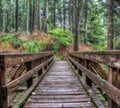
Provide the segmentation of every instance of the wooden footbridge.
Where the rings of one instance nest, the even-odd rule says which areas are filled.
[[[35,54],[1,54],[0,57],[0,108],[120,108],[120,51],[103,51],[99,52],[69,52],[66,61],[54,59],[54,56],[52,52],[46,52]],[[9,72],[12,71],[12,74]]]

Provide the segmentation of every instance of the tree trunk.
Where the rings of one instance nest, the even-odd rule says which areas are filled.
[[[41,26],[40,28],[41,20],[41,11],[40,0],[38,0],[38,23],[37,21],[38,26],[38,30],[40,30]]]
[[[113,16],[113,9],[114,1],[113,0],[109,0],[108,13],[109,24],[108,31],[108,46],[107,44],[108,50],[112,50],[113,48],[113,38],[114,32],[113,27],[114,29],[113,25],[114,27]]]
[[[87,43],[87,24],[88,12],[88,0],[86,0],[85,3],[85,16],[84,27],[85,31],[84,36],[84,43]]]
[[[30,33],[32,33],[32,4],[31,0],[29,0],[29,25]]]
[[[16,21],[16,32],[18,32],[18,0],[16,0],[16,19],[15,17]]]
[[[56,1],[54,0],[53,3],[54,7],[53,18],[53,22],[55,28],[56,26]]]
[[[35,23],[35,6],[36,0],[33,0],[33,4],[32,17],[32,31],[34,31]]]
[[[5,32],[9,33],[7,32],[9,32],[8,28],[9,22],[9,17],[8,19],[9,15],[8,10],[7,9],[6,14],[5,27]]]
[[[66,5],[64,4],[66,4],[65,0],[63,0],[63,10],[64,22],[64,31],[66,28]]]
[[[0,34],[2,31],[2,0],[0,0]]]
[[[46,17],[45,24],[45,31],[47,34],[48,30],[48,0],[46,0],[45,3],[46,3],[45,8],[46,6],[45,13],[45,19]]]
[[[72,11],[71,4],[71,0],[69,0],[69,12],[68,15],[69,13],[68,17],[69,27],[70,32],[72,29]]]
[[[76,4],[76,0],[73,0],[73,28],[74,42],[74,46],[73,50],[76,51],[78,51],[78,30],[77,27],[78,29],[77,22],[77,11]]]
[[[26,19],[26,31],[28,35],[29,31],[29,0],[27,0],[26,3],[26,14],[27,12]]]

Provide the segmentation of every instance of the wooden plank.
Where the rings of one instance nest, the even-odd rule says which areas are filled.
[[[53,56],[53,53],[51,52],[43,52],[39,53],[27,54],[2,54],[0,55],[4,55],[5,59],[5,67],[15,66],[14,65],[20,64],[31,61],[35,60],[39,58],[50,56]]]
[[[33,83],[33,74],[32,77],[27,80],[26,81],[27,85],[27,89],[29,89]],[[28,72],[33,68],[32,63],[33,62],[27,62],[26,64],[25,62],[27,72]]]
[[[106,94],[116,103],[120,106],[120,90],[115,87],[114,86],[110,84],[99,76],[95,74],[80,64],[78,64],[75,60],[70,57],[69,58],[80,70],[81,68],[81,72],[82,71],[96,84],[97,84],[98,88],[99,87],[104,91],[105,91]]]
[[[46,69],[42,75],[41,73],[41,77],[40,75],[38,79],[30,88],[30,89],[27,90],[25,94],[25,95],[22,96],[18,102],[21,104],[17,105],[16,105],[12,108],[19,108],[23,106],[28,98],[29,98],[30,95],[38,85],[44,77],[46,75],[46,71],[47,73],[48,71],[53,64],[55,62],[50,63],[52,64],[47,68],[47,71]]]
[[[97,51],[83,52],[70,52],[69,55],[72,55],[76,57],[88,60],[98,63],[102,63],[111,67],[114,67],[120,69],[120,51],[116,51],[112,50],[113,51]]]
[[[85,92],[81,91],[72,91],[64,92],[66,91],[62,92],[37,92],[39,91],[35,92],[37,93],[33,92],[32,95],[78,95],[85,94]]]
[[[90,102],[90,99],[88,98],[81,98],[73,99],[75,98],[69,99],[65,98],[67,99],[58,99],[54,98],[56,99],[32,99],[28,100],[28,102],[35,103],[72,103],[70,102],[76,103],[81,102],[79,103]]]
[[[92,61],[92,65],[97,72],[103,79],[108,80],[108,76],[103,69],[98,63],[93,63]]]
[[[88,96],[86,95],[81,94],[79,95],[33,95],[32,94],[31,99],[75,99],[88,98]]]
[[[6,88],[10,89],[16,86],[21,83],[25,82],[27,80],[32,76],[37,73],[40,69],[52,60],[53,58],[52,57],[43,63],[37,66],[28,72],[14,80],[4,86],[4,87],[8,87]]]
[[[8,92],[7,94],[7,89],[6,88],[2,88],[2,85],[3,87],[6,83],[5,76],[5,66],[4,68],[5,62],[5,57],[1,55],[0,56],[0,108],[7,108],[8,106],[8,95],[7,97]]]
[[[78,74],[75,70],[74,72],[74,68],[72,68],[75,75],[76,75],[80,82],[83,86],[93,101],[94,102],[96,107],[99,108],[105,108],[105,107],[101,101],[97,98],[95,94],[89,86],[87,85],[82,77],[80,77],[79,72]],[[70,65],[73,65],[70,63],[69,61]]]
[[[91,101],[89,97],[86,93],[86,92],[82,86],[79,82],[77,78],[77,77],[74,76],[70,67],[66,61],[62,62],[63,61],[56,61],[56,62],[47,74],[45,78],[43,79],[41,83],[34,91],[31,95],[31,96],[28,100],[28,105],[26,104],[27,106],[31,107],[32,103],[35,108],[36,106],[36,104],[43,108],[43,107],[47,107],[51,108],[55,107],[58,108],[59,104],[63,104],[64,107],[64,104],[68,104],[74,103],[74,107],[76,107],[78,104],[79,102],[79,107],[84,103],[89,104],[87,103],[91,103]],[[56,78],[54,77],[50,78],[49,76],[53,75],[55,74],[59,76]],[[89,105],[90,108],[93,108],[94,106],[92,102],[92,105]],[[52,72],[55,68],[56,70],[56,72]],[[72,77],[67,76],[67,75],[71,75]],[[68,108],[71,106],[65,106]],[[62,76],[64,76],[65,75],[64,79]],[[62,69],[62,71],[58,71]],[[86,107],[84,106],[83,106],[84,108]]]
[[[45,89],[50,90],[48,89],[53,90],[61,90],[59,89],[64,90],[68,90],[66,89],[71,90],[69,89],[74,90],[82,90],[82,87],[78,86],[68,86],[70,87],[66,86],[57,86],[59,87],[53,86],[47,86],[47,85],[43,87],[40,86],[41,91],[43,89],[47,90]]]
[[[94,108],[92,103],[88,102],[84,103],[78,103],[80,102],[76,103],[35,103],[31,104],[28,106],[24,106],[24,108],[79,108],[77,107],[82,108],[90,107]]]
[[[14,75],[12,76],[11,81],[17,78],[22,74],[25,69],[25,65],[23,64],[21,64],[17,70],[16,70]]]

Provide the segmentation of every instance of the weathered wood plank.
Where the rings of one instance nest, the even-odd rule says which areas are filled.
[[[18,108],[23,107],[23,106],[30,95],[38,85],[38,83],[39,85],[41,81],[44,77],[50,68],[53,64],[55,62],[50,63],[52,64],[46,69],[48,70],[43,71],[45,72],[40,75],[42,76],[39,76],[38,80],[29,88],[31,89],[28,89],[26,93],[24,93],[26,94],[22,96],[19,101],[20,104],[19,105],[15,105],[14,108]]]
[[[87,96],[86,92],[82,86],[79,82],[77,78],[72,72],[72,70],[71,68],[66,61],[56,61],[56,62],[53,66],[49,71],[46,76],[42,81],[40,85],[36,88],[29,99],[24,107],[26,108],[33,107],[45,107],[52,108],[57,107],[55,108],[61,107],[60,104],[64,105],[62,107],[81,107],[81,106],[85,108],[85,107],[94,108],[94,106],[88,95]]]
[[[32,94],[31,99],[75,99],[88,98],[88,96],[86,95],[80,94],[82,95],[37,95],[39,96],[33,95]]]
[[[34,68],[28,72],[14,80],[4,86],[7,87],[9,89],[10,89],[18,85],[19,84],[24,82],[28,79],[35,74],[42,68],[44,67],[42,66],[44,66],[48,63],[54,58],[52,57],[43,63]]]
[[[95,74],[80,64],[75,61],[75,60],[70,57],[69,58],[80,70],[81,68],[81,72],[82,71],[96,84],[97,84],[98,88],[99,87],[104,91],[105,91],[106,94],[116,103],[120,106],[120,90],[115,87],[114,86],[110,84],[99,76]]]
[[[70,52],[69,55],[72,55],[76,57],[88,60],[99,63],[102,63],[109,66],[118,68],[119,70],[120,68],[120,51],[116,51],[112,50],[113,51],[99,51],[85,52]]]
[[[76,103],[81,102],[79,103],[90,102],[90,99],[88,98],[83,98],[79,99],[81,98],[75,99],[71,98],[73,99],[34,99],[28,100],[29,102],[36,103],[72,103],[70,102]]]
[[[24,106],[24,108],[72,108],[70,107],[75,108],[87,108],[85,107],[96,108],[92,106],[94,105],[90,102],[82,103],[77,102],[79,103],[33,103],[28,105],[30,106]]]
[[[34,91],[32,95],[79,95],[83,94],[83,96],[85,92],[83,91],[79,92],[81,91],[75,92],[77,91],[73,91],[61,92],[40,92],[36,91],[35,93]]]
[[[6,84],[5,75],[5,69],[4,64],[5,66],[4,58],[5,60],[4,56],[0,55],[0,108],[7,108],[8,106],[8,99],[7,95],[8,93],[6,88],[3,89],[2,86],[4,86]]]
[[[25,69],[25,65],[23,64],[21,64],[17,70],[16,70],[14,75],[12,76],[11,81],[15,79],[21,75]]]
[[[54,55],[53,54],[52,52],[42,52],[40,53],[26,54],[0,54],[2,56],[3,55],[5,58],[5,65],[3,66],[8,67],[13,66],[19,64],[31,61],[35,60],[39,58],[50,56]]]
[[[96,95],[88,85],[87,85],[82,77],[80,77],[79,73],[74,70],[74,69],[73,67],[74,72],[73,70],[74,73],[78,78],[83,87],[86,89],[87,93],[88,93],[95,104],[96,107],[99,108],[105,108],[105,107],[101,101],[99,101],[101,100],[97,98]],[[70,65],[72,66],[71,62]]]

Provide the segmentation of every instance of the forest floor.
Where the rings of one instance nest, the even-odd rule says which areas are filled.
[[[38,48],[37,47],[41,49],[41,51],[39,52],[46,51],[52,51],[52,48],[51,47],[53,43],[53,40],[51,36],[45,33],[34,32],[32,35],[24,33],[18,33],[14,38],[14,34],[2,34],[0,37],[0,53],[26,53],[33,52],[35,51],[30,49]],[[67,52],[72,51],[73,49],[73,43],[70,43],[72,44],[68,47],[63,47],[61,46],[58,51],[57,56],[61,56],[59,57],[63,58],[67,56]],[[86,51],[92,50],[92,48],[90,46],[83,43],[79,43],[79,51],[84,51],[88,50]],[[38,42],[40,42],[41,46],[42,47],[39,47]]]

